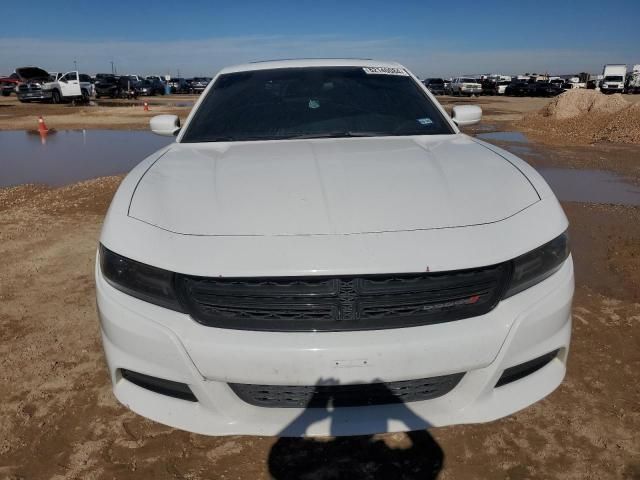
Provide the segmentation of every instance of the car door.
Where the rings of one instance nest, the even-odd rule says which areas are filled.
[[[77,71],[68,72],[60,78],[58,82],[60,86],[62,96],[65,97],[81,96],[81,88],[79,79],[79,75]]]

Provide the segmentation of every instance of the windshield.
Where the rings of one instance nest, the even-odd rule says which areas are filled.
[[[447,134],[453,133],[447,121],[412,78],[405,74],[369,73],[360,67],[309,67],[250,71],[225,74],[218,77],[212,89],[197,110],[184,135],[182,142],[201,142],[267,140],[298,138],[327,138],[336,137]]]
[[[462,83],[477,83],[477,80],[472,78],[461,78],[460,81]]]
[[[603,79],[606,81],[621,82],[622,80],[622,76],[607,76]]]

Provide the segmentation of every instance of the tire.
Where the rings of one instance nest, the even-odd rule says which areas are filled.
[[[2,91],[2,96],[8,97],[9,95],[10,97],[10,92],[4,91]]]
[[[88,104],[90,100],[90,96],[87,90],[83,89],[81,90],[82,96],[82,102],[86,103]]]
[[[54,104],[59,104],[61,100],[61,98],[60,94],[57,90],[53,90],[52,93],[51,102]]]

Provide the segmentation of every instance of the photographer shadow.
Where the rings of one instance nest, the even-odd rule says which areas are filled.
[[[344,386],[339,389],[331,389],[339,384],[336,380],[319,380],[303,412],[280,432],[280,437],[271,449],[268,462],[271,476],[277,480],[309,478],[320,479],[436,479],[443,465],[444,452],[435,440],[426,430],[430,424],[414,413],[403,403],[381,382],[375,381],[367,386],[370,393],[381,405],[369,406],[364,410],[353,406],[355,387]],[[367,432],[387,432],[391,423],[402,422],[409,431],[404,435],[386,440],[377,435],[340,436],[360,431]],[[335,437],[304,438],[311,426],[319,422],[330,422],[329,433]],[[386,441],[392,441],[395,445],[389,446]]]

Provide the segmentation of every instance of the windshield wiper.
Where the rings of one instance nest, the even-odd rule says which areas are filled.
[[[302,134],[296,134],[283,136],[276,138],[291,139],[303,139],[326,138],[352,138],[365,137],[386,136],[390,133],[370,131],[332,131],[330,132],[326,132]]]

